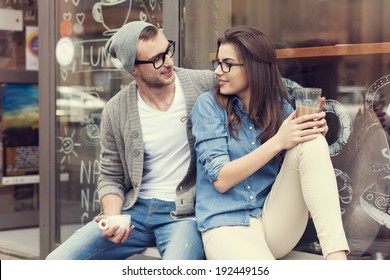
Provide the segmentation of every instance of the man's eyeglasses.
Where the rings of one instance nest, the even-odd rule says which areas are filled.
[[[223,61],[216,60],[212,60],[212,64],[215,71],[220,65],[222,72],[227,73],[229,73],[231,69],[231,67],[236,66],[242,66],[245,64],[239,63],[230,63]]]
[[[171,58],[172,58],[175,52],[175,41],[172,41],[168,40],[169,43],[167,48],[164,52],[157,55],[153,58],[150,60],[135,60],[135,64],[153,64],[154,68],[157,69],[163,66],[164,63],[167,55]]]

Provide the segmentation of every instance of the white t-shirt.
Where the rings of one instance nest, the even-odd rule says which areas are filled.
[[[190,162],[190,151],[187,136],[187,114],[184,95],[182,87],[178,78],[176,76],[175,83],[175,94],[174,99],[169,109],[165,112],[159,111],[146,104],[138,92],[138,105],[140,116],[142,129],[144,148],[144,164],[143,177],[139,196],[144,199],[155,198],[167,201],[174,201],[176,196],[176,188],[186,174],[188,170]]]

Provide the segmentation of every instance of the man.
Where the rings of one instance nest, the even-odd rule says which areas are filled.
[[[100,173],[97,186],[102,210],[101,214],[74,234],[60,246],[46,257],[49,259],[125,259],[152,246],[157,246],[162,259],[205,259],[203,246],[194,216],[195,192],[195,155],[193,145],[194,141],[187,118],[197,97],[202,93],[213,88],[216,82],[213,72],[209,70],[191,70],[174,67],[173,57],[175,50],[175,43],[168,40],[160,30],[151,24],[139,21],[126,24],[114,34],[106,44],[106,48],[112,57],[119,59],[126,71],[133,75],[134,81],[124,88],[108,101],[102,113],[101,126],[101,140]],[[131,215],[132,226],[114,235],[118,227],[103,230],[99,229],[98,223],[102,218],[122,213]]]

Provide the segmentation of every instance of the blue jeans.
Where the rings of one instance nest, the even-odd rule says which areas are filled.
[[[102,237],[102,233],[97,223],[93,220],[78,230],[68,239],[56,249],[48,255],[46,259],[55,259],[62,260],[71,259],[75,260],[98,259],[112,260],[117,259],[125,259],[144,250],[149,247],[157,246],[159,252],[163,259],[180,260],[190,260],[205,259],[202,240],[194,218],[189,218],[175,219],[170,216],[170,212],[175,210],[175,203],[154,199],[138,199],[135,205],[129,210],[122,211],[122,214],[130,214],[132,219],[132,225],[135,225],[135,229],[131,232],[125,243],[116,244]]]

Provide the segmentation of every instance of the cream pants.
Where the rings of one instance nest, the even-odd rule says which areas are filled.
[[[342,223],[337,184],[333,167],[329,154],[328,145],[324,137],[321,135],[314,140],[300,144],[287,151],[280,171],[267,198],[260,218],[250,217],[250,226],[225,226],[211,229],[201,233],[207,259],[279,259],[289,253],[296,245],[302,236],[306,227],[308,219],[308,211],[310,211],[318,236],[324,258],[330,253],[342,250],[350,251],[348,245]]]

